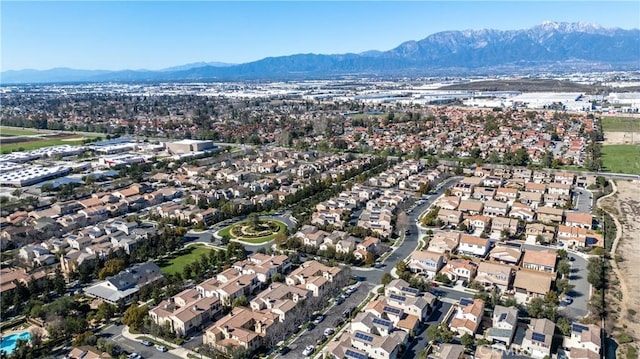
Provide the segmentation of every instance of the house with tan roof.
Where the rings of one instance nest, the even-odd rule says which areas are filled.
[[[413,273],[417,273],[426,276],[427,278],[431,278],[435,277],[438,272],[444,264],[444,258],[442,254],[443,253],[420,250],[421,251],[415,251],[411,253],[408,263],[408,267]]]
[[[444,196],[439,199],[435,204],[435,206],[440,207],[438,208],[449,210],[453,210],[457,209],[461,201],[459,196]]]
[[[494,199],[494,197],[496,193],[496,189],[492,187],[475,186],[473,190],[472,195],[471,197],[476,200],[485,201]]]
[[[461,232],[455,231],[436,231],[433,236],[429,242],[429,246],[427,250],[432,252],[447,253],[451,253],[455,251],[458,245]]]
[[[461,298],[456,308],[454,316],[449,325],[450,330],[462,334],[466,333],[474,337],[483,318],[485,302],[480,299]]]
[[[522,254],[522,250],[518,247],[508,245],[498,244],[489,252],[489,258],[494,261],[512,265],[518,265],[520,261]]]
[[[438,349],[433,353],[428,356],[437,359],[458,359],[463,358],[465,354],[465,350],[464,346],[459,344],[454,344],[444,343],[439,345]]]
[[[537,209],[537,217],[540,222],[547,223],[555,223],[557,224],[562,223],[564,215],[564,210],[562,209],[549,207],[547,206],[543,206],[538,208]]]
[[[456,210],[452,210],[440,209],[437,218],[442,222],[447,225],[452,224],[457,225],[461,222],[462,218],[462,212]]]
[[[533,358],[541,359],[546,357],[550,357],[551,353],[551,346],[553,337],[555,330],[555,324],[551,321],[547,319],[532,319],[525,334],[521,347],[527,354]]]
[[[484,206],[483,202],[482,202],[478,200],[474,200],[468,199],[470,200],[462,200],[459,205],[458,207],[458,211],[462,212],[463,214],[474,215],[479,215],[483,210]]]
[[[555,273],[551,273],[525,269],[516,271],[513,287],[515,291],[515,299],[520,303],[526,303],[531,299],[535,297],[542,297],[551,290],[554,282],[556,278]]]
[[[486,287],[497,287],[504,293],[509,289],[512,282],[515,267],[510,265],[484,261],[479,263],[475,280],[476,281],[482,284]]]
[[[519,223],[517,219],[506,217],[493,217],[491,224],[491,231],[499,237],[503,231],[507,231],[511,235],[516,235],[519,231]]]
[[[545,183],[529,182],[525,184],[525,191],[528,192],[538,193],[542,194],[546,193],[547,189],[547,185]]]
[[[300,267],[291,272],[286,278],[287,285],[300,287],[312,291],[315,297],[322,297],[327,289],[328,290],[330,284],[345,273],[338,267],[329,267],[319,262],[313,260],[302,263]]]
[[[491,217],[482,215],[475,215],[473,216],[469,216],[465,218],[464,222],[467,226],[475,231],[475,233],[487,231],[490,227],[492,219]]]
[[[509,217],[518,219],[522,220],[526,222],[533,222],[536,217],[536,213],[529,207],[523,204],[518,203],[514,203],[514,204],[509,212]]]
[[[547,249],[542,250],[526,249],[522,263],[522,267],[528,269],[539,271],[548,272],[555,272],[557,258],[557,254],[555,250]]]
[[[195,289],[188,289],[168,299],[163,301],[157,306],[153,308],[149,311],[149,316],[153,322],[158,325],[167,327],[175,334],[179,336],[184,336],[190,332],[199,329],[221,311],[221,301],[216,297],[201,297],[200,293]]]
[[[500,201],[509,202],[514,202],[517,200],[519,191],[517,189],[513,188],[499,187],[496,191],[496,193],[493,199]]]
[[[461,236],[457,252],[460,254],[464,254],[476,256],[480,257],[484,257],[488,252],[490,247],[490,243],[489,239],[463,234]]]
[[[278,328],[281,324],[277,315],[266,310],[262,311],[253,311],[244,307],[235,307],[230,312],[205,330],[203,337],[203,343],[223,352],[226,352],[235,347],[241,347],[250,352],[254,351],[263,345],[272,342],[274,333],[278,332]]]
[[[575,227],[587,229],[592,229],[593,223],[593,216],[589,213],[569,212],[565,212],[565,224],[570,227]]]
[[[500,216],[506,216],[509,210],[509,204],[505,202],[501,202],[493,200],[489,200],[484,204],[483,213],[484,215],[493,217]]]

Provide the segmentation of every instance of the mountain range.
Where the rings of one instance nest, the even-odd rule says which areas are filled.
[[[122,82],[155,81],[276,80],[337,77],[346,76],[377,77],[404,76],[408,77],[523,73],[541,71],[558,72],[571,71],[626,70],[640,70],[640,29],[604,28],[595,24],[545,22],[528,29],[503,31],[489,29],[439,32],[418,41],[407,41],[388,51],[371,51],[333,55],[313,54],[300,54],[265,58],[257,61],[241,64],[209,63],[201,62],[154,71],[148,70],[129,70],[117,71],[59,68],[47,70],[22,70],[1,72],[0,79],[1,84],[57,82],[98,82],[115,81]]]

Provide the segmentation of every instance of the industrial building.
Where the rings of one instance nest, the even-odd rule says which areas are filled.
[[[0,174],[0,185],[4,185],[18,187],[28,186],[66,175],[71,172],[71,168],[64,166],[43,167],[41,166],[31,166]]]
[[[172,142],[168,142],[166,145],[168,152],[172,154],[182,154],[194,152],[199,152],[216,148],[212,141],[206,140],[194,140],[186,139],[180,141]]]

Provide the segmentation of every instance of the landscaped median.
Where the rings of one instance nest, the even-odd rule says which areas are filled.
[[[242,242],[253,244],[262,244],[274,240],[279,235],[286,235],[286,231],[287,227],[285,223],[271,219],[260,219],[259,221],[248,219],[247,220],[236,223],[221,230],[216,234],[220,237],[227,237]]]

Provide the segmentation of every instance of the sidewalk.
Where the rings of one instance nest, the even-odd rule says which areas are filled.
[[[122,336],[128,339],[135,341],[141,341],[140,337],[151,337],[153,340],[166,346],[174,348],[174,349],[167,351],[170,353],[179,357],[186,359],[190,359],[189,354],[193,357],[200,357],[200,354],[177,345],[166,341],[160,338],[145,334],[136,334],[130,333],[128,326],[125,326],[122,331]]]

